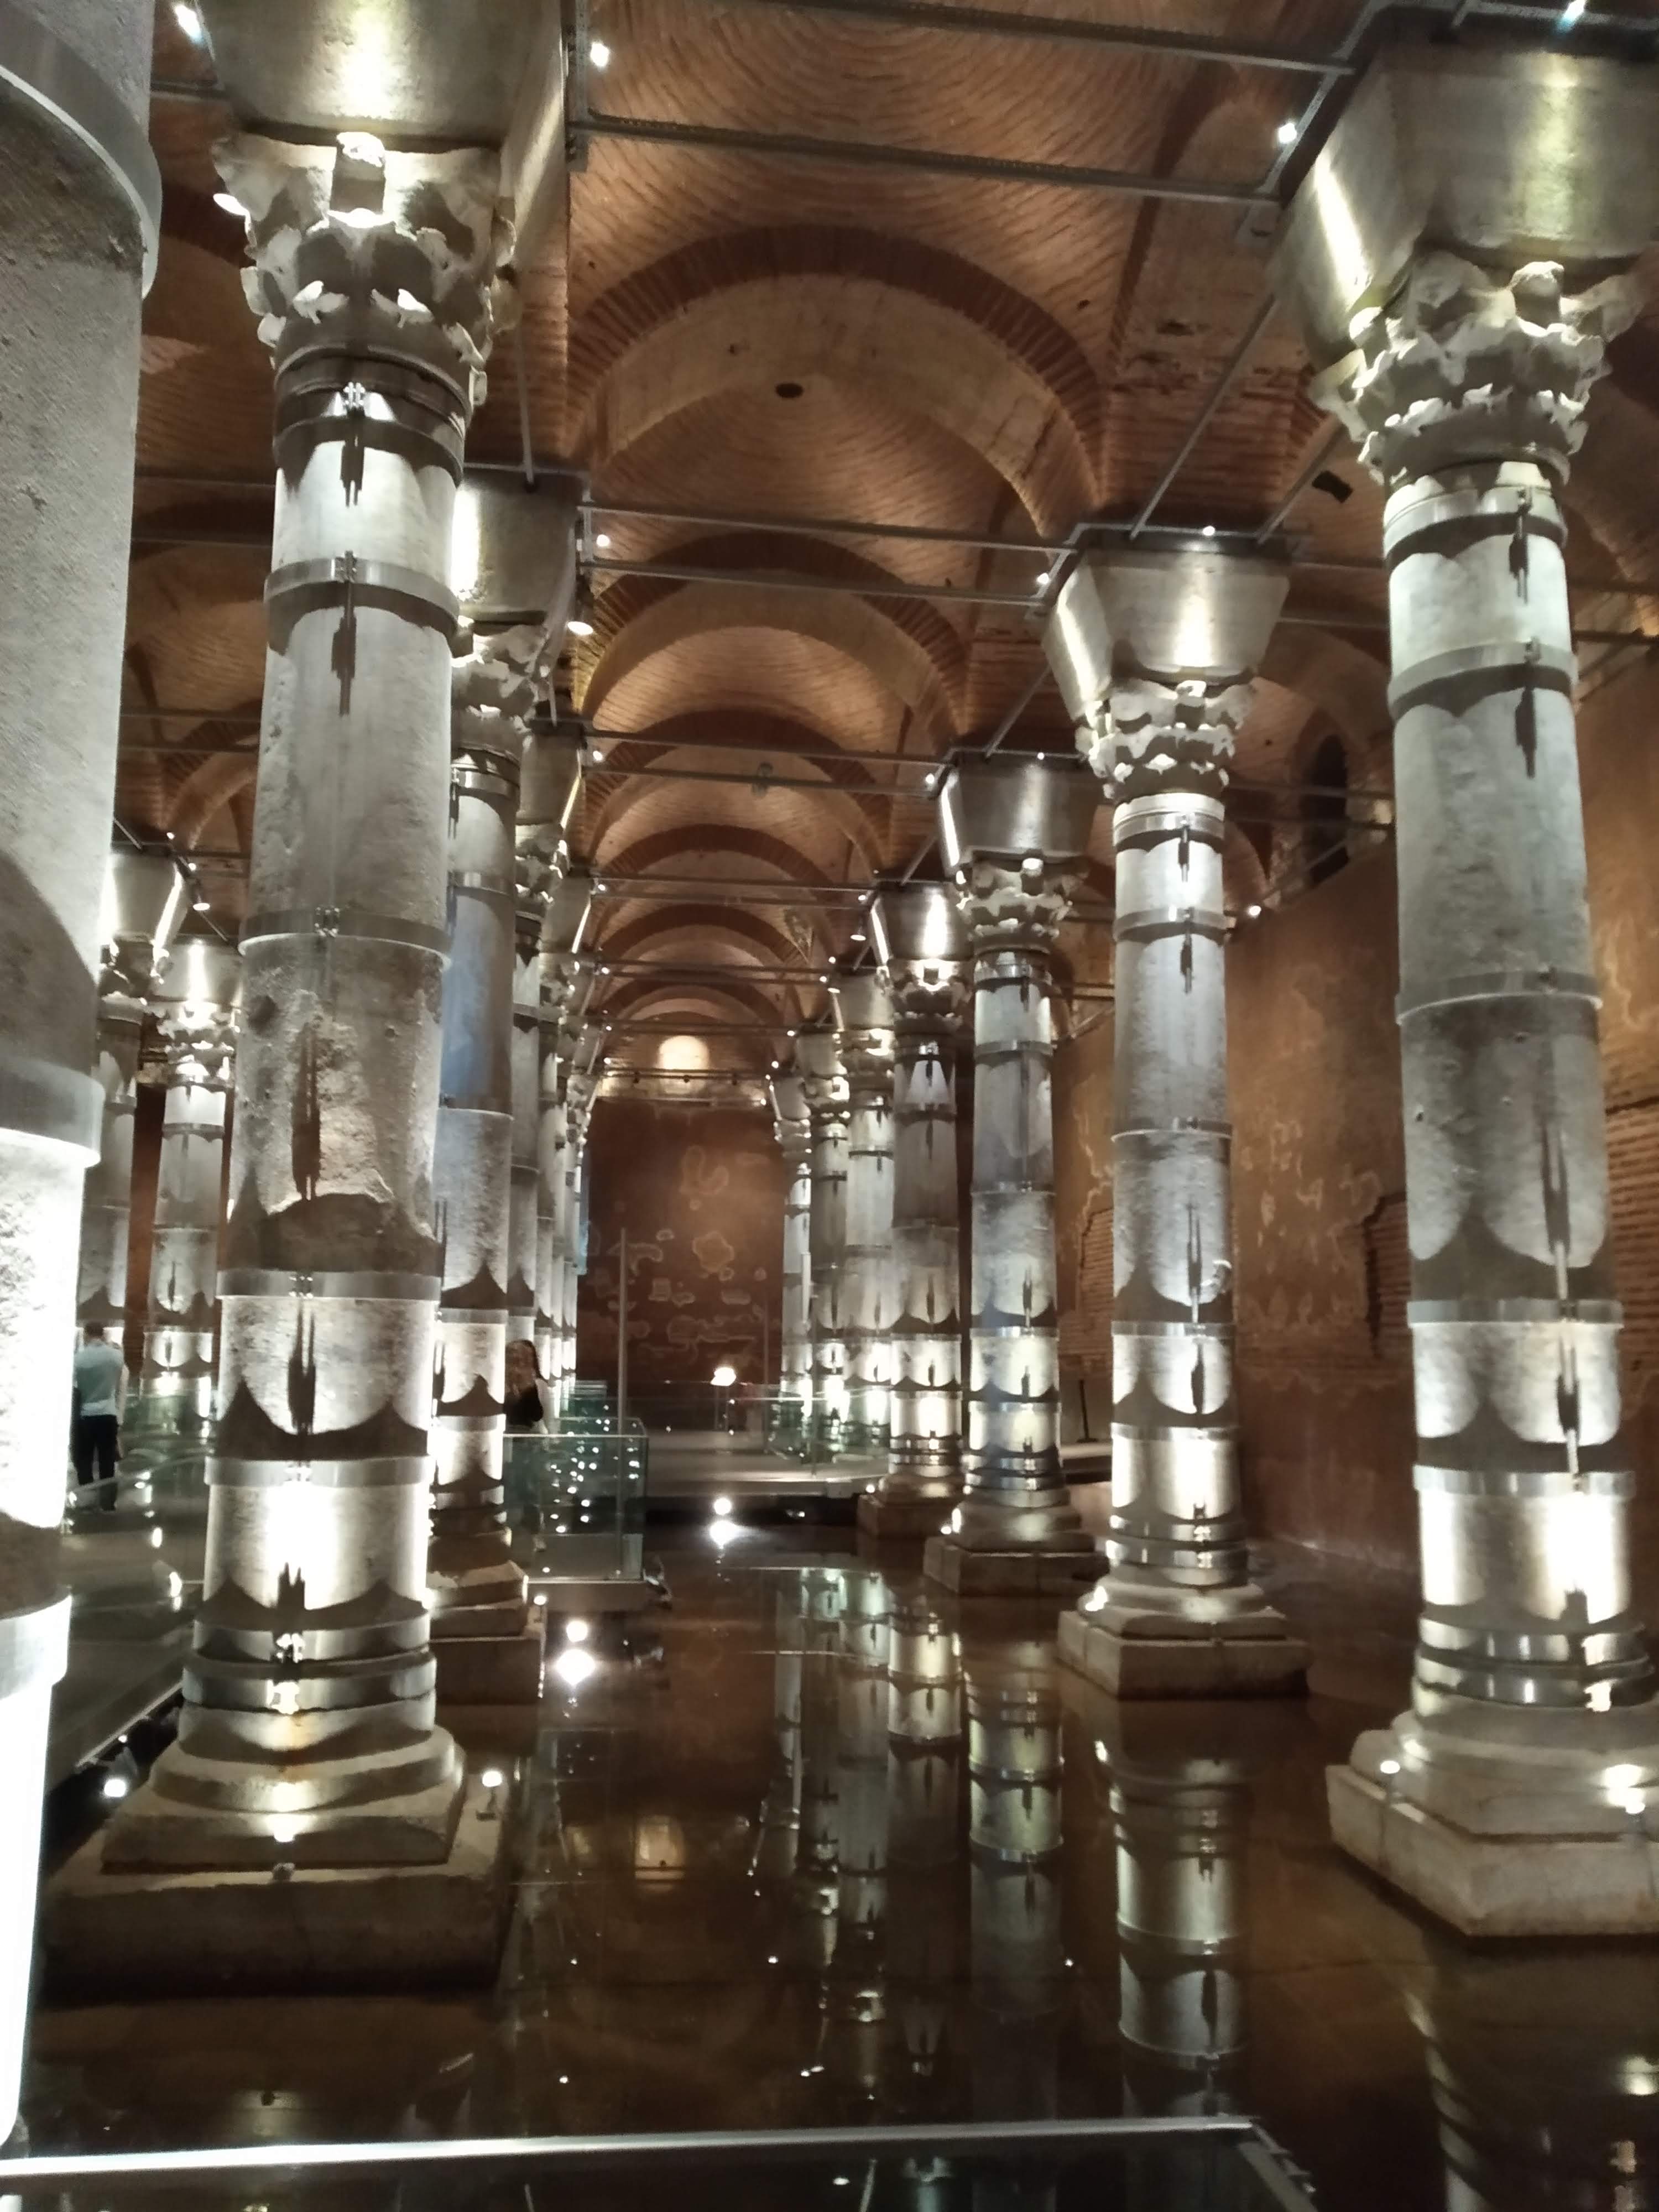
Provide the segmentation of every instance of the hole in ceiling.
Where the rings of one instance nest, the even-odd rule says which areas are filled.
[[[1332,471],[1320,471],[1311,480],[1311,488],[1326,495],[1340,504],[1344,503],[1352,495],[1353,487]]]
[[[781,399],[793,400],[803,396],[805,387],[799,382],[787,380],[778,383],[775,387],[775,395]]]

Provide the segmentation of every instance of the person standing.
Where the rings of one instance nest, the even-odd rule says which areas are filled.
[[[84,1489],[91,1480],[94,1456],[98,1465],[99,1503],[103,1509],[113,1510],[117,1504],[119,1419],[125,1379],[124,1360],[119,1346],[107,1340],[103,1326],[91,1323],[84,1329],[85,1340],[74,1354],[75,1418],[72,1438],[72,1454],[77,1486]]]

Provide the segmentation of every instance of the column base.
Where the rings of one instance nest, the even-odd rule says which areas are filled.
[[[860,1493],[857,1504],[857,1525],[860,1532],[881,1540],[922,1540],[941,1534],[958,1499],[956,1493],[933,1495],[898,1492],[890,1493],[880,1491]]]
[[[1288,1633],[1283,1618],[1266,1605],[1212,1618],[1116,1606],[1109,1604],[1092,1614],[1076,1608],[1060,1619],[1057,1650],[1060,1661],[1116,1698],[1213,1698],[1294,1694],[1304,1689],[1310,1649]]]
[[[94,1996],[392,1988],[489,1984],[497,1971],[510,1896],[505,1790],[486,1790],[477,1776],[468,1778],[444,1858],[434,1864],[142,1872],[109,1865],[102,1834],[91,1838],[47,1886],[42,1903],[41,1947],[45,1972],[54,1990]]]
[[[474,1635],[439,1635],[434,1621],[432,1650],[437,1667],[437,1696],[440,1705],[493,1705],[538,1704],[542,1693],[545,1637],[544,1613],[538,1611],[514,1632]]]
[[[1659,1936],[1659,1700],[1601,1714],[1505,1707],[1471,1712],[1471,1701],[1449,1700],[1441,1711],[1403,1715],[1391,1729],[1361,1735],[1348,1765],[1327,1769],[1328,1797],[1334,1840],[1387,1882],[1465,1935],[1480,1937]]]
[[[288,1814],[274,1801],[272,1769],[261,1765],[199,1758],[182,1741],[167,1747],[143,1785],[127,1802],[97,1841],[100,1863],[106,1870],[150,1876],[173,1871],[218,1872],[252,1869],[266,1876],[281,1863],[310,1870],[442,1864],[450,1856],[466,1782],[461,1752],[447,1732],[436,1731],[406,1757],[410,1786],[401,1792],[388,1788],[386,1757],[339,1758],[326,1763],[326,1800]],[[317,1784],[308,1777],[291,1784],[296,1797]]]
[[[1000,1551],[964,1545],[957,1536],[939,1534],[929,1539],[923,1553],[924,1577],[962,1596],[1072,1595],[1097,1576],[1100,1562],[1081,1531],[1074,1541],[1062,1536],[1053,1548],[1026,1547]]]

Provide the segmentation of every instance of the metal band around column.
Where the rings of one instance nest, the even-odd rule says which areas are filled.
[[[1576,655],[1565,649],[1547,646],[1535,638],[1517,637],[1475,643],[1431,654],[1404,668],[1389,685],[1388,698],[1391,716],[1396,720],[1430,693],[1466,679],[1488,675],[1501,680],[1492,689],[1510,688],[1507,680],[1517,677],[1522,683],[1571,695],[1578,678]]]
[[[384,942],[447,956],[451,949],[448,933],[445,930],[398,917],[376,915],[349,907],[316,906],[258,914],[246,920],[239,938],[243,948],[260,939],[279,937],[349,938]]]
[[[459,487],[463,477],[465,419],[454,389],[432,375],[405,369],[393,362],[337,356],[337,368],[309,362],[284,374],[277,388],[277,426],[273,443],[279,468],[285,466],[285,448],[291,441],[305,434],[315,445],[332,439],[393,452],[408,460],[407,447],[419,447],[416,460],[432,450]],[[378,400],[390,411],[385,415],[369,413],[370,400]],[[399,408],[414,411],[422,419],[410,422],[396,412]]]
[[[315,607],[349,602],[378,606],[441,630],[447,639],[452,636],[459,621],[459,603],[453,591],[434,576],[397,563],[364,559],[351,553],[289,563],[269,573],[263,594],[270,617],[273,637],[279,624],[288,627],[304,609],[289,604],[301,598]]]
[[[85,1155],[88,1164],[97,1162],[101,1152],[101,1128],[106,1100],[102,1085],[92,1074],[21,1054],[0,1042],[0,1129],[64,1145]]]
[[[92,155],[132,209],[138,225],[143,250],[142,289],[147,294],[154,280],[159,252],[162,195],[160,169],[142,125],[95,70],[40,21],[8,0],[0,0],[0,80],[35,112]]]
[[[1226,918],[1220,910],[1174,906],[1131,911],[1119,915],[1115,921],[1114,936],[1118,942],[1151,942],[1165,937],[1194,935],[1224,943],[1228,933]]]
[[[1556,996],[1599,1007],[1601,1002],[1596,978],[1586,974],[1547,967],[1535,969],[1482,971],[1452,976],[1410,995],[1400,994],[1395,1002],[1397,1023],[1438,1006],[1472,1001]]]
[[[283,1297],[436,1302],[442,1290],[441,1276],[397,1271],[359,1270],[313,1272],[255,1267],[221,1270],[216,1285],[221,1297]]]

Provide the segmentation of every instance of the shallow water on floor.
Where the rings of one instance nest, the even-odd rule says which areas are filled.
[[[1649,2207],[1659,2146],[1659,1947],[1465,1947],[1396,1903],[1328,1844],[1322,1771],[1382,1709],[1323,1696],[1263,1704],[1119,1706],[1054,1664],[1054,1607],[951,1606],[908,1571],[877,1571],[832,1532],[741,1533],[720,1549],[690,1528],[664,1547],[674,1605],[625,1629],[595,1626],[592,1675],[550,1689],[516,1753],[475,1746],[507,1770],[515,1901],[497,1986],[474,1995],[37,2006],[25,2111],[32,2150],[483,2135],[722,2129],[1249,2111],[1305,2166],[1325,2207]],[[1314,1681],[1342,1680],[1341,1650],[1364,1645],[1364,1620],[1316,1623],[1330,1650]]]

